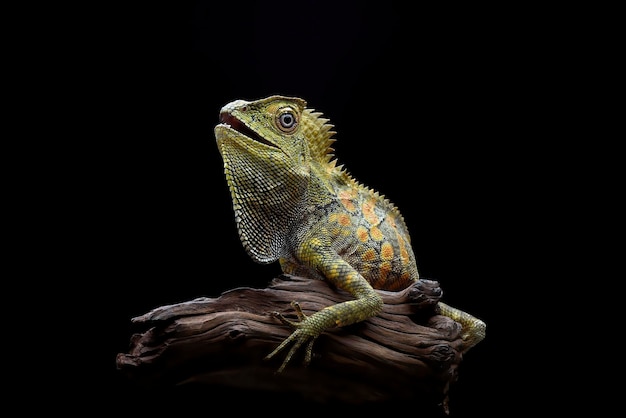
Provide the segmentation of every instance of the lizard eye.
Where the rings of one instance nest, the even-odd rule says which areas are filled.
[[[277,116],[277,125],[280,130],[284,132],[289,133],[293,132],[296,128],[298,124],[297,116],[293,110],[288,108],[281,111]]]

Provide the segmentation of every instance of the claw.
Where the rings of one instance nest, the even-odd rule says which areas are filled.
[[[300,320],[300,321],[304,321],[307,317],[302,310],[302,309],[298,302],[297,301],[293,301],[292,300],[291,305],[294,309],[295,310],[297,315]]]
[[[301,307],[298,302],[292,300],[291,305],[293,307],[300,322],[292,321],[286,318],[280,313],[275,311],[271,314],[278,319],[284,324],[290,326],[295,329],[299,328],[301,322],[307,319],[307,315],[303,312]]]
[[[275,311],[275,312],[272,313],[273,316],[278,319],[284,324],[290,326],[297,329],[298,323],[290,320],[286,318],[280,313]]]

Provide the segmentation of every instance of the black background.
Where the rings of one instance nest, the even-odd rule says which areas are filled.
[[[78,226],[72,232],[72,252],[65,259],[78,260],[90,304],[86,323],[77,325],[73,352],[88,356],[79,385],[97,398],[97,408],[156,414],[183,398],[186,406],[214,416],[221,404],[234,411],[269,405],[259,395],[239,392],[189,393],[180,390],[169,393],[134,392],[115,368],[115,354],[126,352],[131,334],[130,319],[156,307],[204,296],[217,297],[222,291],[242,286],[265,287],[280,271],[278,265],[257,265],[247,257],[238,239],[229,196],[213,132],[221,106],[235,99],[251,100],[274,94],[299,96],[330,119],[337,131],[336,156],[359,181],[381,192],[399,207],[408,224],[422,277],[439,280],[444,291],[444,301],[486,321],[487,338],[467,354],[450,396],[453,417],[475,416],[535,404],[531,392],[519,398],[520,361],[511,351],[517,329],[511,325],[519,283],[532,272],[525,261],[533,255],[527,246],[520,250],[519,239],[535,227],[533,216],[543,197],[528,198],[528,182],[543,163],[539,144],[552,132],[556,95],[562,100],[562,68],[556,64],[567,40],[551,33],[549,22],[519,10],[487,10],[446,5],[433,9],[389,1],[379,3],[312,1],[293,2],[219,2],[205,1],[90,8],[66,34],[71,43],[68,63],[53,90],[65,94],[65,83],[71,84],[72,115],[65,115],[82,142],[69,148],[79,155],[66,170],[74,200],[70,214]],[[291,414],[290,399],[273,400],[272,414]],[[421,417],[418,404],[399,406]],[[306,411],[325,410],[323,405],[306,405]]]

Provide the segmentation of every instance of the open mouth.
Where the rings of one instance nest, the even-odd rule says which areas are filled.
[[[228,112],[221,112],[219,119],[222,124],[228,125],[232,129],[253,140],[266,145],[271,146],[276,148],[276,145],[268,141],[262,137]]]

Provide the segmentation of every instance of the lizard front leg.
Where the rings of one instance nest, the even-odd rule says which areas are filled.
[[[362,276],[348,263],[329,247],[320,245],[318,240],[312,240],[300,247],[299,256],[301,261],[309,265],[321,273],[331,283],[338,287],[351,293],[356,299],[329,306],[309,316],[305,315],[297,302],[291,302],[300,321],[291,321],[276,312],[275,317],[296,330],[265,358],[271,358],[286,348],[289,344],[293,344],[277,372],[281,372],[289,362],[295,353],[302,345],[306,344],[304,364],[308,365],[311,361],[313,344],[320,334],[329,329],[336,327],[341,327],[363,321],[377,314],[382,310],[383,304],[382,298]]]

